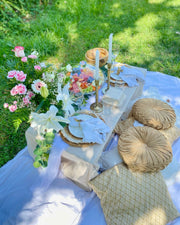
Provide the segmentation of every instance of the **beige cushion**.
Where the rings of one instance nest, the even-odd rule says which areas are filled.
[[[119,139],[118,144],[118,150],[123,160],[128,166],[131,170],[136,171],[149,172],[161,170],[165,168],[172,160],[172,150],[170,144],[163,134],[156,130],[150,127],[133,127],[129,128],[122,133]]]
[[[120,121],[117,123],[114,129],[114,132],[119,135],[121,135],[123,131],[124,131],[130,127],[133,127],[134,122],[134,118],[132,117],[127,118],[126,120]]]
[[[178,127],[174,126],[168,129],[163,130],[159,130],[167,139],[170,143],[172,145],[175,140],[180,137],[180,129]]]
[[[135,119],[141,123],[148,126],[152,127],[156,129],[166,129],[172,127],[175,123],[176,119],[176,115],[173,108],[171,106],[164,102],[160,100],[151,98],[144,98],[135,102],[135,103],[132,108],[132,114]]]
[[[134,173],[129,170],[122,164],[119,164],[104,172],[89,182],[89,184],[100,199],[106,221],[108,225],[164,225],[178,216],[178,212],[173,204],[168,192],[167,188],[162,176],[159,172],[157,173]]]

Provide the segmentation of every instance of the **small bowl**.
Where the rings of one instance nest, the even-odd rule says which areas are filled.
[[[99,67],[101,67],[105,65],[108,59],[108,51],[106,49],[102,48],[95,48],[88,50],[85,55],[86,60],[88,64],[95,65],[96,51],[97,50],[99,50],[100,55],[99,59],[100,57],[99,62]]]

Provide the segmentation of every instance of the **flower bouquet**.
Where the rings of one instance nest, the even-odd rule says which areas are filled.
[[[70,83],[70,65],[58,68],[53,65],[46,64],[39,61],[39,56],[38,52],[34,51],[26,55],[22,46],[17,46],[12,50],[15,54],[9,64],[9,70],[7,74],[7,78],[9,82],[8,85],[10,93],[10,97],[7,102],[4,103],[4,107],[11,112],[16,122],[16,130],[23,120],[30,122],[31,126],[38,131],[37,141],[38,145],[34,152],[36,156],[34,164],[35,168],[41,166],[46,167],[50,150],[54,137],[54,133],[62,129],[69,121],[67,117],[75,112],[73,105],[73,102],[69,93]]]
[[[70,76],[71,78],[70,91],[76,94],[78,93],[89,94],[89,95],[95,93],[95,78],[94,80],[95,67],[86,63],[85,61],[81,61],[79,65],[73,68]],[[99,70],[100,80],[100,87],[104,81],[104,76],[101,70]]]

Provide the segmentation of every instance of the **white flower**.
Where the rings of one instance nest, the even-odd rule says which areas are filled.
[[[44,80],[45,80],[49,82],[52,82],[54,80],[55,76],[54,72],[47,72],[44,74],[44,78],[43,76]]]
[[[42,62],[38,64],[42,67],[40,68],[46,68],[46,64],[43,62]]]
[[[34,51],[30,54],[33,55],[34,55],[38,57],[39,53],[36,51]]]
[[[72,72],[72,67],[69,63],[66,67],[66,69],[68,72]]]
[[[37,114],[39,113],[31,113],[30,118],[32,119],[31,123],[31,127],[35,128],[40,130],[41,133],[44,133],[46,129],[47,131],[48,132],[52,132],[54,130],[58,132],[64,128],[58,123],[61,122],[67,123],[71,122],[69,120],[64,118],[60,116],[56,116],[58,109],[53,105],[51,105],[49,111],[45,112],[47,113],[43,113]]]
[[[43,86],[47,88],[47,86],[44,82],[39,79],[32,82],[34,83],[32,84],[31,85],[32,90],[36,93],[40,93],[41,87]]]
[[[70,115],[74,113],[75,111],[72,105],[74,103],[71,99],[69,93],[69,83],[65,85],[62,91],[61,86],[61,84],[58,84],[58,94],[56,98],[57,101],[59,102],[61,99],[63,102],[63,110],[65,111],[66,115]]]

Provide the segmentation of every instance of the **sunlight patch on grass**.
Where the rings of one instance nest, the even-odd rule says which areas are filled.
[[[166,5],[169,6],[179,7],[180,5],[180,1],[178,0],[173,0],[166,2]]]
[[[70,23],[72,24],[68,24],[66,27],[68,34],[68,35],[70,39],[71,43],[76,41],[76,40],[79,36],[79,34],[77,30],[77,23]]]
[[[152,4],[153,2],[153,4],[157,4],[166,2],[166,0],[149,0],[148,2]]]

